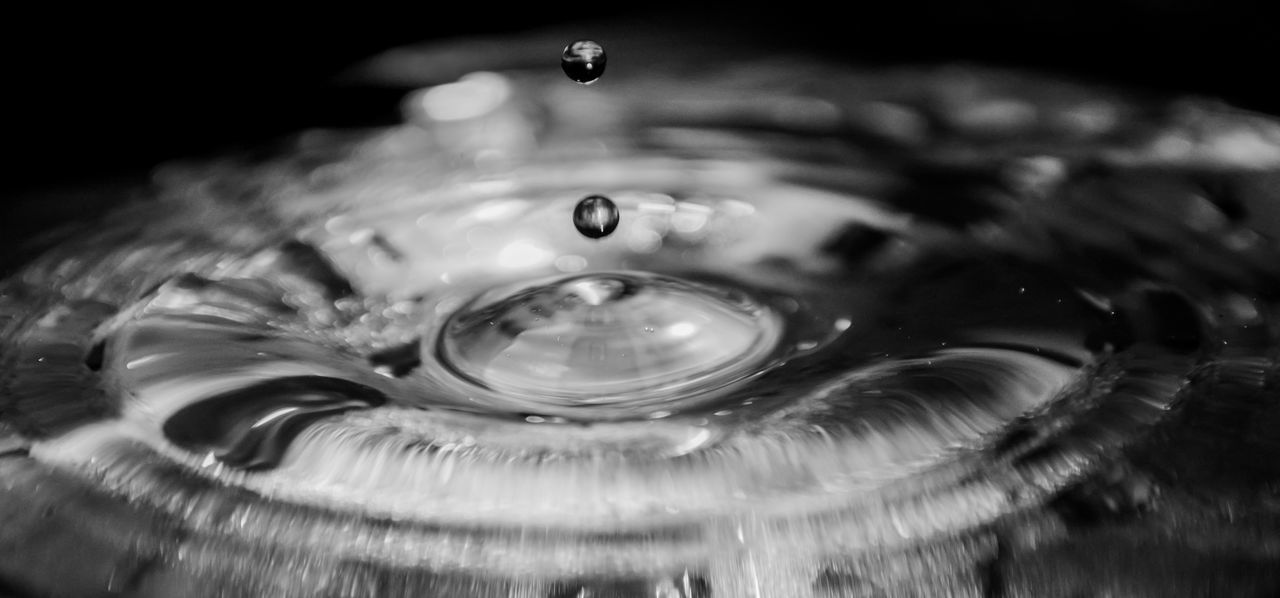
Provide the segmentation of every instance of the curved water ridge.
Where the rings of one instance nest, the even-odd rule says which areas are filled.
[[[1211,504],[1280,522],[1261,497],[1276,472],[1265,465],[1228,472],[1200,454],[1271,455],[1275,447],[1246,422],[1276,422],[1274,354],[1280,259],[1270,238],[1280,129],[1272,120],[1205,103],[1172,102],[1161,111],[1117,93],[1058,82],[963,70],[870,74],[832,67],[820,77],[766,63],[708,74],[696,91],[621,71],[574,97],[527,71],[485,73],[406,95],[406,124],[361,135],[308,132],[276,160],[161,169],[154,200],[123,208],[80,237],[41,255],[1,285],[0,514],[13,522],[53,504],[53,526],[5,527],[0,539],[49,549],[0,554],[0,580],[68,596],[112,586],[124,594],[595,596],[814,596],[886,593],[1018,594],[1044,570],[1072,583],[1052,555],[1120,552],[1101,520],[1152,538],[1171,529],[1237,529],[1203,508],[1205,488],[1234,489]],[[614,233],[586,239],[573,228],[574,202],[587,194],[607,194],[621,213]],[[1277,539],[1264,533],[1225,556],[1263,585]],[[76,541],[92,561],[79,576],[58,576],[49,555]],[[432,103],[457,94],[484,96],[463,114]],[[1185,555],[1176,545],[1146,557],[1174,572]],[[69,523],[105,511],[88,539]]]
[[[739,293],[644,273],[598,273],[572,276],[507,292],[498,291],[494,298],[481,297],[452,316],[439,336],[439,359],[444,366],[519,410],[520,403],[528,403],[528,409],[579,417],[612,413],[620,416],[671,415],[692,397],[699,402],[714,398],[720,388],[762,371],[762,362],[774,353],[782,332],[781,319],[768,308]]]

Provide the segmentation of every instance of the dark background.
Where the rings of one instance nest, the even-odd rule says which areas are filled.
[[[966,60],[1038,68],[1138,87],[1217,96],[1243,107],[1280,114],[1280,92],[1272,85],[1277,75],[1273,20],[1240,0],[1202,1],[1115,0],[987,2],[896,0],[884,4],[848,3],[835,13],[825,3],[781,1],[772,4],[702,3],[692,12],[688,2],[651,2],[643,4],[538,2],[517,4],[419,2],[410,8],[365,2],[344,3],[344,8],[286,11],[212,4],[194,10],[189,3],[163,10],[90,10],[56,4],[5,15],[3,24],[4,144],[8,150],[0,190],[8,196],[147,171],[155,162],[263,140],[307,126],[359,124],[393,102],[387,95],[336,93],[325,85],[342,68],[389,47],[438,38],[514,32],[589,18],[641,17],[656,24],[688,16],[756,32],[762,42],[811,48],[837,58],[876,63]]]

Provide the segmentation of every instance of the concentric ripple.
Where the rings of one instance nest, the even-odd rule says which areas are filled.
[[[601,273],[566,277],[503,294],[489,302],[485,296],[454,315],[439,336],[439,358],[445,367],[518,407],[523,400],[531,408],[588,418],[606,413],[635,417],[643,404],[659,406],[648,415],[671,415],[671,409],[693,394],[701,401],[714,396],[717,388],[759,371],[762,360],[773,352],[782,327],[774,313],[746,297],[715,288],[642,273]]]
[[[607,84],[567,89],[556,73],[515,69],[467,74],[402,69],[444,49],[405,50],[374,61],[368,73],[428,73],[406,97],[404,125],[363,132],[307,131],[271,160],[163,166],[144,200],[129,204],[26,264],[0,285],[0,586],[55,596],[659,596],[665,598],[882,595],[1030,596],[1085,586],[1153,591],[1192,576],[1213,588],[1269,589],[1280,548],[1275,465],[1225,471],[1203,454],[1276,456],[1276,332],[1280,255],[1272,242],[1280,165],[1280,123],[1207,102],[1142,103],[1115,92],[1008,73],[953,69],[868,73],[805,61],[805,70],[769,62],[708,66],[692,86],[641,69],[612,71]],[[569,216],[580,197],[606,194],[621,211],[616,232],[584,239]],[[1142,567],[1064,568],[1104,553],[1119,564],[1152,537],[1166,539]],[[1233,563],[1231,579],[1184,566],[1194,557]],[[642,48],[645,42],[618,35],[610,52]]]

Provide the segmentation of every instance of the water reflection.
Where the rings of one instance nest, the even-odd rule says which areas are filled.
[[[1268,217],[1280,166],[1280,125],[1268,118],[1205,102],[1151,103],[1068,82],[972,69],[861,71],[817,61],[710,62],[678,79],[659,68],[617,69],[588,89],[546,70],[489,68],[425,81],[405,101],[405,124],[364,132],[307,131],[276,158],[161,167],[149,195],[38,258],[0,286],[0,469],[0,580],[20,592],[60,595],[609,596],[1073,595],[1083,592],[1170,596],[1189,586],[1220,594],[1262,595],[1278,587],[1275,445],[1275,315],[1280,267]],[[600,193],[615,201],[625,223],[603,241],[583,238],[569,216],[580,197]],[[368,72],[384,74],[432,58],[435,49],[406,49],[374,61]],[[609,51],[644,56],[645,41],[618,35]]]

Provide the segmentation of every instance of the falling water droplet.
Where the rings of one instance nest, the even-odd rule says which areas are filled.
[[[576,228],[582,235],[594,239],[602,238],[611,234],[617,227],[620,217],[616,204],[608,198],[600,195],[591,195],[581,200],[576,206],[573,213],[573,221]]]
[[[596,42],[589,40],[579,40],[571,43],[563,50],[561,65],[563,70],[568,77],[576,82],[583,84],[592,84],[603,74],[606,64],[606,55],[603,47]]]

